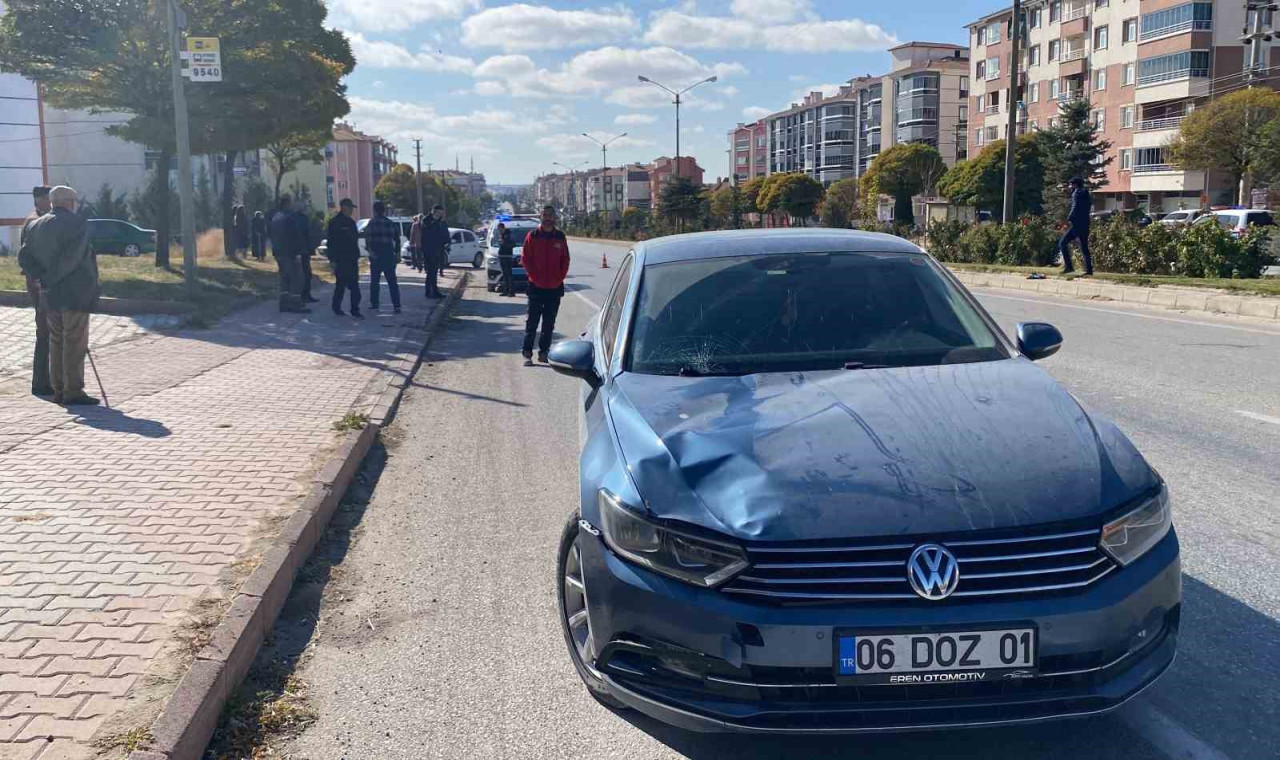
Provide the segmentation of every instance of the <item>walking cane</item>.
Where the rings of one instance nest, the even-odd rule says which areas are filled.
[[[99,374],[96,368],[96,363],[94,362],[91,350],[87,350],[87,354],[91,367],[100,390],[105,408],[110,409],[109,400]]]

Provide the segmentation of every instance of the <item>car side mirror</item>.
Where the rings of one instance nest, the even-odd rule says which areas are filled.
[[[585,340],[564,340],[553,345],[548,355],[549,363],[552,369],[561,374],[580,379],[588,383],[591,387],[596,388],[602,384],[602,380],[595,371],[593,342]]]
[[[1058,329],[1048,323],[1018,323],[1017,328],[1017,344],[1019,351],[1030,359],[1036,361],[1053,355],[1059,350],[1063,341],[1063,337]]]

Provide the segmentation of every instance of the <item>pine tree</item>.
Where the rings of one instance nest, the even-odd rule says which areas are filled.
[[[1114,159],[1109,153],[1113,143],[1103,138],[1092,122],[1092,106],[1088,99],[1079,98],[1061,105],[1058,126],[1041,131],[1039,137],[1044,173],[1044,211],[1055,219],[1065,219],[1069,201],[1065,188],[1072,177],[1080,177],[1091,192],[1107,185],[1106,169]]]

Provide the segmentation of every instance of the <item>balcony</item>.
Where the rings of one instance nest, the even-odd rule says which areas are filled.
[[[1170,173],[1180,171],[1169,164],[1148,164],[1144,165],[1134,165],[1131,171],[1135,174],[1145,174]]]
[[[984,112],[987,115],[994,115],[1000,113],[1000,107],[997,103],[996,105],[990,105],[985,107]]]
[[[1194,78],[1207,78],[1210,70],[1206,67],[1189,67],[1175,70],[1140,76],[1136,79],[1138,86],[1142,86]]]
[[[1060,59],[1063,63],[1070,61],[1082,59],[1087,55],[1087,53],[1083,45],[1079,47],[1064,49]]]
[[[1061,103],[1066,103],[1083,97],[1083,90],[1069,90],[1060,93],[1057,97],[1057,100]]]
[[[1135,126],[1136,131],[1140,132],[1176,129],[1186,117],[1186,115],[1173,116],[1147,119],[1137,122]]]
[[[1140,31],[1139,42],[1145,42],[1179,34],[1189,31],[1212,31],[1213,23],[1211,19],[1193,19],[1161,27]]]
[[[1067,6],[1063,7],[1061,21],[1063,24],[1086,16],[1088,11],[1087,4],[1082,3],[1074,6]]]

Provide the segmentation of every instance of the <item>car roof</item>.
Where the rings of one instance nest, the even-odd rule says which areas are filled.
[[[636,244],[637,251],[642,250],[646,265],[680,261],[723,257],[812,252],[836,252],[923,253],[921,249],[903,238],[882,233],[822,228],[781,228],[775,229],[704,232],[663,237]]]

